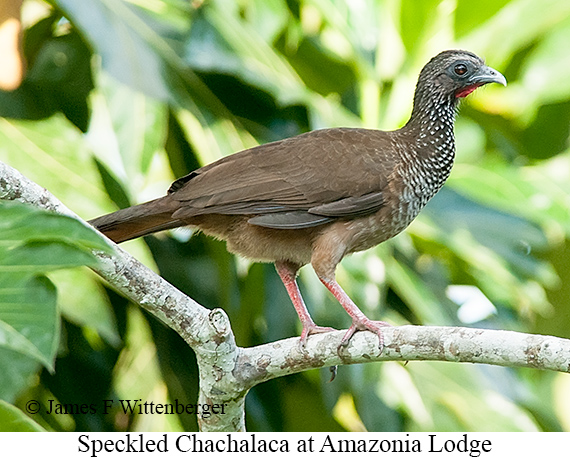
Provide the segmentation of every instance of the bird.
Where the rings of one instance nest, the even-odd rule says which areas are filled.
[[[264,144],[227,156],[177,179],[163,197],[105,215],[89,221],[98,230],[117,243],[168,229],[184,226],[196,227],[206,234],[225,241],[229,251],[259,262],[273,262],[302,324],[300,344],[304,349],[309,336],[335,330],[315,324],[307,309],[296,282],[300,267],[310,264],[321,282],[332,293],[353,321],[342,337],[338,350],[347,346],[356,331],[369,331],[377,335],[380,352],[385,344],[382,328],[390,324],[369,319],[343,290],[335,278],[336,267],[346,255],[371,248],[393,237],[405,229],[443,185],[450,173],[455,155],[454,124],[459,101],[479,87],[491,83],[507,84],[505,77],[472,52],[461,50],[446,50],[433,57],[420,71],[414,94],[412,111],[408,122],[400,129],[389,131],[359,128],[327,128]]]

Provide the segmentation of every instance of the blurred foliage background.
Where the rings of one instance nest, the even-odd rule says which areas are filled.
[[[81,0],[23,1],[23,50],[28,69],[18,89],[0,92],[0,158],[49,190],[85,219],[163,195],[172,180],[220,157],[251,146],[324,127],[345,126],[392,129],[401,127],[409,116],[417,74],[430,57],[447,48],[465,48],[477,53],[506,76],[509,87],[484,87],[464,101],[456,124],[457,160],[448,183],[404,233],[377,248],[345,259],[338,271],[339,281],[369,317],[399,324],[456,325],[534,332],[569,337],[570,291],[570,3],[566,0],[423,0]],[[112,291],[87,268],[47,272],[59,306],[49,314],[0,302],[0,332],[5,332],[10,315],[28,321],[22,333],[36,350],[52,345],[35,358],[29,345],[0,346],[0,428],[5,428],[31,398],[40,402],[43,410],[32,418],[47,429],[86,431],[133,430],[197,430],[195,416],[126,415],[118,410],[103,415],[102,399],[140,399],[158,402],[196,402],[198,381],[193,353],[175,333]],[[428,362],[389,363],[341,367],[333,384],[327,370],[316,370],[264,383],[249,392],[246,403],[248,431],[551,431],[570,430],[570,379],[567,375],[524,369]],[[223,307],[229,314],[239,346],[250,346],[300,334],[300,324],[272,265],[252,264],[227,254],[224,244],[184,229],[127,243],[125,248],[205,307]],[[317,324],[346,329],[349,319],[308,267],[301,272],[301,287]],[[97,414],[48,415],[45,411],[50,403],[97,404]],[[49,342],[25,334],[51,335]]]

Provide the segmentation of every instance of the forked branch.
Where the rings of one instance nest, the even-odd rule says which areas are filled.
[[[199,403],[225,405],[223,414],[198,417],[202,431],[228,431],[245,430],[244,400],[248,390],[255,385],[274,378],[315,368],[378,361],[402,361],[425,360],[482,363],[505,366],[530,367],[565,372],[570,372],[570,340],[549,336],[525,334],[516,332],[452,327],[401,326],[384,329],[385,345],[383,352],[379,353],[377,336],[367,332],[359,332],[351,340],[350,345],[338,355],[337,349],[345,330],[311,336],[304,350],[300,349],[299,338],[292,338],[249,348],[240,348],[236,344],[227,315],[222,309],[210,310],[195,302],[115,244],[113,256],[97,253],[101,264],[94,270],[113,287],[174,329],[196,351],[200,373],[200,394]],[[46,190],[26,178],[10,166],[0,162],[0,199],[20,201],[81,220]]]

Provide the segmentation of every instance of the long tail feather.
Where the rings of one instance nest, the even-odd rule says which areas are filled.
[[[165,199],[159,199],[124,209],[91,220],[88,222],[116,243],[127,241],[142,236],[168,229],[179,227],[185,225],[183,221],[172,219],[172,210],[168,205],[163,203]]]

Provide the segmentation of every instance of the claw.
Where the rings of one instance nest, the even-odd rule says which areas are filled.
[[[326,333],[337,330],[330,327],[326,327],[318,326],[313,323],[306,323],[303,328],[300,339],[300,349],[305,350],[308,337],[311,335],[316,334]]]
[[[329,383],[333,382],[336,377],[338,369],[338,366],[334,365],[336,366],[332,366],[329,368],[330,374],[331,372],[331,377],[329,381],[328,381]]]
[[[379,342],[379,349],[381,353],[384,346],[384,338],[382,330],[382,327],[392,326],[386,322],[380,321],[374,321],[367,318],[363,316],[359,316],[359,318],[354,318],[353,323],[343,337],[339,346],[338,351],[348,346],[350,340],[354,334],[358,331],[362,331],[366,330],[370,331],[374,333],[378,336]]]

